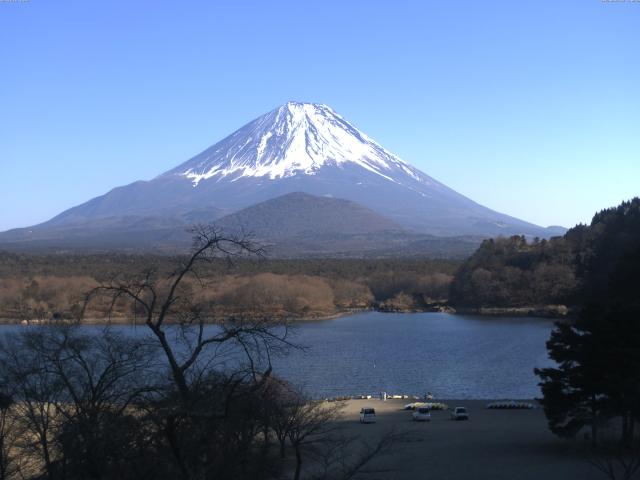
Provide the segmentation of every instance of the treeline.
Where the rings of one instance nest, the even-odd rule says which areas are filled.
[[[327,316],[358,309],[375,309],[395,311],[407,311],[424,309],[433,304],[446,301],[451,280],[459,262],[443,260],[300,260],[236,259],[233,263],[223,260],[215,260],[202,266],[201,274],[207,278],[206,289],[197,288],[199,300],[207,302],[220,318],[236,315],[270,315],[275,317],[304,318]],[[7,321],[21,321],[57,319],[77,319],[83,313],[85,294],[99,283],[118,277],[125,277],[152,267],[160,277],[169,275],[177,262],[183,261],[184,257],[113,255],[21,255],[2,253],[0,257],[0,319]],[[131,312],[122,300],[111,314],[112,319],[128,320]],[[109,305],[97,303],[84,313],[85,319],[100,318]],[[197,280],[185,281],[188,286]]]
[[[474,254],[467,260],[456,274],[451,286],[450,302],[457,307],[516,307],[549,304],[564,304],[572,302],[577,283],[574,251],[571,244],[563,237],[556,237],[549,240],[536,239],[530,243],[522,236],[485,240]]]
[[[618,258],[638,244],[640,237],[640,224],[637,219],[640,215],[640,199],[636,198],[617,207],[604,210],[595,215],[590,225],[579,225],[571,229],[563,236],[545,240],[536,239],[530,242],[519,236],[485,240],[478,249],[458,270],[451,285],[449,300],[455,307],[514,307],[557,304],[574,305],[580,302],[579,296],[588,291],[587,295],[601,295],[606,289],[609,276]]]

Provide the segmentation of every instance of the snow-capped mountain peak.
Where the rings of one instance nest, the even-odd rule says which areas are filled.
[[[326,105],[313,103],[288,102],[251,122],[200,154],[163,175],[178,175],[188,178],[194,186],[205,180],[237,180],[244,177],[262,177],[273,180],[302,175],[314,175],[325,166],[342,167],[346,164],[354,164],[390,181],[403,184],[402,177],[409,175],[414,181],[433,185],[437,183],[382,147],[343,118]]]

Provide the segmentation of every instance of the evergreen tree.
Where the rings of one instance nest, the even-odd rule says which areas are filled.
[[[621,441],[627,445],[633,440],[635,424],[640,420],[640,277],[640,201],[635,199],[618,207],[597,214],[591,227],[591,237],[585,241],[579,267],[585,273],[581,296],[582,307],[578,316],[572,323],[558,323],[547,343],[550,357],[558,363],[556,368],[535,369],[536,374],[540,376],[543,396],[542,402],[552,431],[560,436],[573,436],[585,425],[591,425],[594,442],[597,441],[597,424],[615,419],[621,419]]]
[[[535,373],[541,377],[541,387],[543,395],[542,403],[551,431],[562,437],[572,437],[585,426],[590,426],[594,443],[597,438],[597,428],[604,398],[604,391],[600,380],[605,373],[599,362],[598,343],[592,334],[589,322],[591,315],[585,310],[581,319],[573,324],[567,323],[557,323],[547,344],[550,358],[558,364],[558,368],[535,369]]]

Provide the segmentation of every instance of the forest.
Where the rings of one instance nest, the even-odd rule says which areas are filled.
[[[460,262],[452,260],[355,259],[279,260],[264,258],[245,258],[232,261],[217,259],[204,265],[202,276],[207,278],[206,288],[198,290],[199,300],[207,302],[220,318],[238,315],[268,315],[279,318],[309,318],[328,317],[355,310],[414,311],[423,310],[446,301],[450,282]],[[75,319],[81,315],[86,293],[101,282],[117,277],[133,275],[152,266],[159,276],[169,275],[173,267],[182,257],[113,254],[97,255],[36,255],[1,253],[0,258],[0,319],[7,321],[47,320],[52,318]],[[108,305],[94,304],[83,314],[86,321],[102,317]],[[121,305],[121,309],[112,312],[112,320],[129,320],[127,305]]]
[[[474,254],[462,264],[452,281],[449,298],[450,303],[458,307],[515,307],[537,305],[575,305],[581,302],[580,296],[600,295],[607,290],[609,275],[621,257],[630,252],[640,244],[640,198],[635,198],[616,207],[603,210],[595,214],[590,225],[581,224],[571,229],[563,236],[544,240],[536,239],[529,241],[520,236],[485,240]]]

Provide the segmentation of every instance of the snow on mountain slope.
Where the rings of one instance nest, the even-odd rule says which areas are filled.
[[[244,177],[264,177],[274,180],[300,175],[314,175],[324,166],[342,166],[347,163],[351,163],[392,182],[403,184],[402,177],[407,177],[433,187],[440,184],[388,151],[348,122],[326,105],[307,103],[290,102],[253,121],[203,153],[163,175],[181,175],[191,180],[195,187],[202,181],[210,179],[234,181]]]

